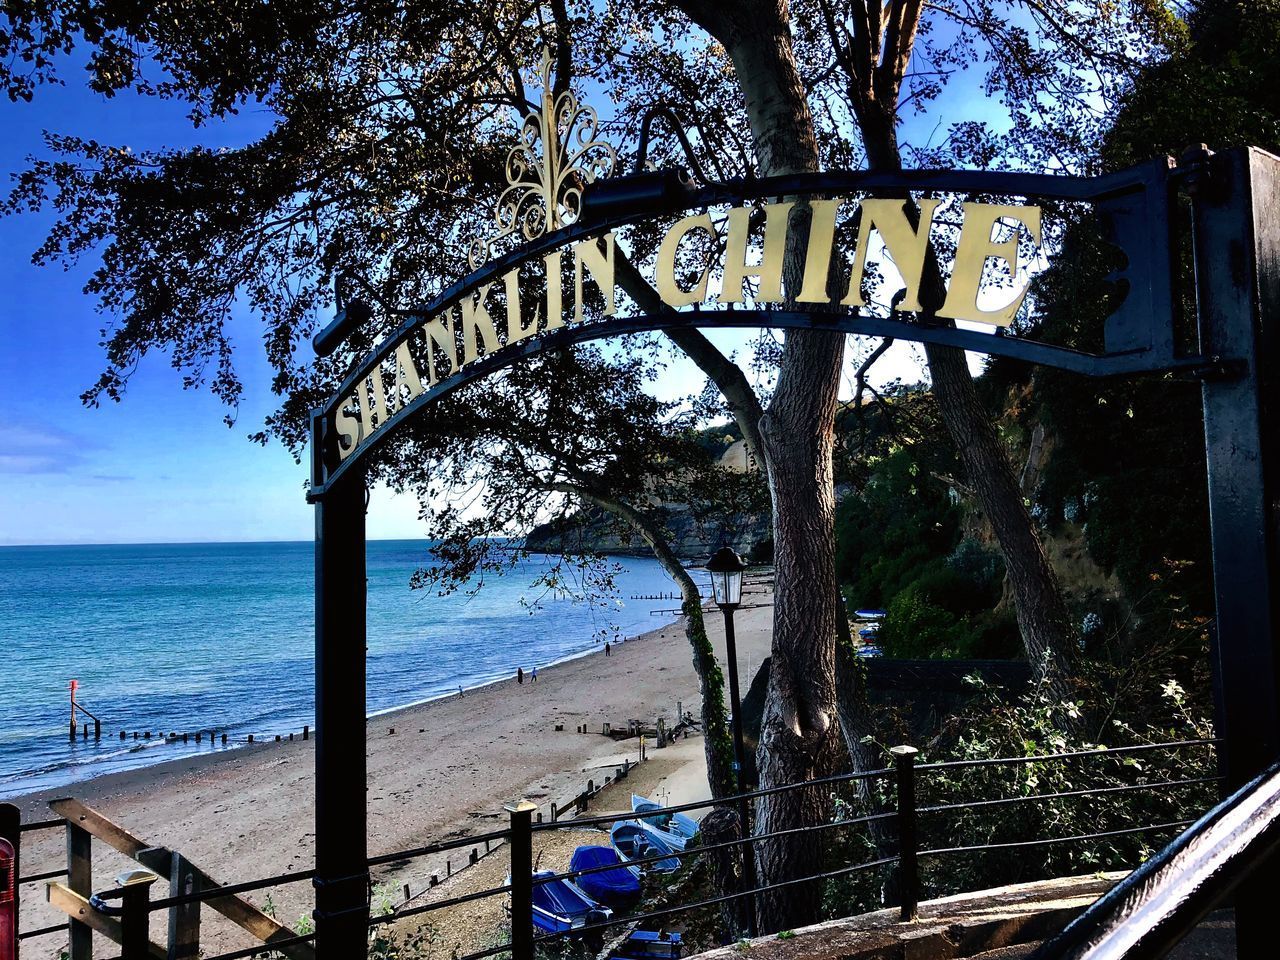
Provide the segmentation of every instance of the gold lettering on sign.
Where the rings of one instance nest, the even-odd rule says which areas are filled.
[[[409,349],[409,343],[407,339],[398,344],[396,348],[396,381],[395,396],[400,406],[406,405],[424,392],[421,378]]]
[[[1018,228],[1014,227],[1009,238],[998,243],[992,241],[992,231],[1000,219],[1012,220],[1026,227],[1036,245],[1040,243],[1040,208],[1032,206],[1018,206],[965,202],[963,206],[964,221],[957,247],[953,270],[944,306],[937,312],[940,316],[1002,326],[1010,326],[1026,294],[1026,285],[1006,306],[992,310],[978,308],[977,300],[986,263],[989,258],[1004,261],[1011,280],[1017,279]]]
[[[353,396],[339,405],[335,414],[335,424],[339,461],[344,460],[353,453],[363,438],[360,419],[347,412],[348,406],[356,404],[357,398]]]
[[[386,403],[385,388],[381,366],[375,366],[365,380],[357,386],[357,397],[366,434],[370,434],[383,425],[389,417]],[[372,403],[370,403],[370,388],[372,388]]]
[[[564,326],[563,317],[562,292],[562,276],[561,251],[556,251],[545,256],[547,317],[546,329],[550,329]]]
[[[462,362],[464,365],[473,361],[480,355],[477,350],[477,333],[484,347],[484,356],[499,350],[499,343],[492,319],[486,305],[486,299],[493,285],[491,282],[479,288],[475,297],[465,297],[461,303],[461,325],[464,349]]]
[[[605,248],[602,253],[597,239],[584,240],[573,244],[575,279],[575,323],[584,320],[584,266],[596,283],[602,294],[605,306],[602,316],[612,316],[616,311],[614,294],[615,284],[615,236],[610,232],[603,237]]]
[[[744,298],[742,282],[749,277],[759,277],[759,289],[755,300],[759,303],[774,303],[782,301],[782,271],[789,217],[794,202],[765,204],[766,217],[761,262],[757,265],[747,265],[747,248],[751,207],[734,208],[729,211],[725,258],[719,301],[723,303],[742,303]]]
[[[702,302],[705,298],[712,264],[708,262],[702,271],[699,281],[687,291],[681,288],[675,276],[675,262],[681,242],[690,233],[696,230],[703,230],[715,239],[716,232],[709,214],[703,213],[686,217],[676,222],[664,236],[658,251],[656,269],[656,287],[663,302],[672,307],[679,307]]]
[[[616,238],[612,232],[567,244],[573,260],[573,315],[565,316],[566,248],[540,254],[545,275],[526,274],[526,282],[546,281],[545,300],[533,296],[532,316],[526,317],[521,305],[521,269],[537,271],[536,261],[507,270],[500,278],[505,302],[505,333],[496,326],[487,301],[497,278],[460,297],[393,346],[332,413],[340,458],[345,460],[364,441],[385,426],[396,412],[477,359],[570,322],[583,323],[588,313],[588,279],[601,295],[600,317],[616,315]],[[756,305],[783,302],[784,264],[790,220],[797,204],[791,201],[728,208],[722,264],[714,253],[703,262],[689,236],[702,231],[714,246],[719,234],[711,213],[704,211],[683,216],[665,229],[652,266],[654,284],[663,303],[672,308],[695,306],[710,300],[728,304],[745,302],[744,283],[756,282]],[[1038,207],[966,202],[941,317],[1008,327],[1026,296],[1025,283],[1005,306],[985,310],[978,305],[987,261],[1001,261],[1008,278],[996,271],[1003,286],[1018,285],[1018,242],[1022,230],[1038,245],[1041,238],[1041,213]],[[919,312],[923,269],[940,200],[863,199],[843,307],[866,307],[862,289],[869,262],[881,257],[900,273],[905,289],[895,311]],[[833,258],[843,255],[835,240],[840,211],[854,204],[848,199],[816,199],[808,201],[807,245],[796,303],[829,304],[841,294],[832,292]],[[678,271],[682,256],[699,271],[691,287],[683,287]],[[757,209],[764,214],[759,249],[751,249],[751,220]],[[425,340],[426,370],[416,340],[409,339],[420,331]],[[718,297],[709,293],[717,269],[722,283]],[[1004,233],[998,242],[991,239],[998,226]],[[873,232],[879,237],[873,253]]]
[[[539,321],[538,309],[535,305],[534,314],[528,326],[522,325],[519,285],[519,269],[515,268],[503,276],[506,295],[507,319],[507,345],[513,344],[537,332]]]
[[[805,303],[828,303],[832,300],[828,287],[837,211],[844,201],[837,200],[815,200],[810,202],[811,218],[802,287],[796,302]]]
[[[879,232],[889,255],[901,275],[906,286],[906,295],[896,308],[900,311],[920,311],[919,289],[931,226],[939,199],[920,200],[919,227],[914,227],[908,217],[904,201],[896,199],[867,199],[861,203],[862,216],[848,292],[841,304],[849,306],[864,306],[861,289],[872,229]]]
[[[438,346],[450,363],[449,375],[458,371],[457,341],[449,325],[449,321],[452,310],[447,310],[439,316],[422,324],[421,329],[426,339],[429,383],[432,387],[442,378],[436,364],[435,351]]]

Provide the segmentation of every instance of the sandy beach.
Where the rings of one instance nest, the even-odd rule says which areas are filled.
[[[682,625],[676,622],[591,655],[539,669],[539,680],[518,685],[514,678],[445,699],[370,718],[367,728],[369,851],[371,856],[500,828],[505,822],[502,805],[523,797],[535,802],[548,818],[551,806],[579,793],[589,778],[599,783],[626,759],[637,761],[637,740],[614,741],[600,734],[603,723],[625,726],[629,719],[676,721],[678,703],[698,714],[698,687]],[[177,760],[14,799],[27,821],[49,818],[48,800],[56,796],[76,796],[150,844],[176,849],[222,883],[241,881],[311,867],[313,860],[313,741],[295,740]],[[624,808],[634,787],[675,804],[707,796],[701,739],[694,737],[661,751],[650,749],[646,767],[598,800],[592,812]],[[773,596],[768,584],[750,576],[735,624],[744,687],[769,651]],[[416,897],[433,873],[442,877],[466,857],[455,853],[452,864],[428,857],[374,872],[376,880],[399,892],[406,883]],[[65,865],[63,830],[25,834],[22,873],[27,876]],[[311,910],[311,885],[299,882],[270,892],[279,920],[289,925]],[[207,909],[202,941],[207,952],[252,945],[252,939]],[[65,918],[44,903],[40,885],[27,885],[23,892],[22,929],[43,927]],[[116,873],[136,864],[94,842],[94,889],[109,888]],[[24,944],[24,957],[56,957],[65,938],[51,936]],[[724,660],[723,620],[713,607],[705,619],[722,665]],[[500,870],[497,854],[470,870]],[[162,916],[156,915],[154,937],[162,940]],[[266,892],[249,898],[264,904]]]

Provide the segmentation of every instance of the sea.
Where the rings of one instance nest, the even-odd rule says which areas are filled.
[[[259,741],[314,728],[314,545],[310,542],[0,547],[0,798],[63,786],[83,779],[181,757],[240,747],[251,733]],[[554,560],[537,556],[517,560],[513,568],[448,595],[410,587],[413,572],[430,563],[427,540],[372,541],[367,544],[367,704],[371,715],[439,697],[578,656],[673,621],[678,600],[643,598],[674,594],[676,586],[653,558],[613,558],[613,594],[582,603],[575,570],[562,571],[574,589],[561,595],[536,584]],[[77,700],[102,720],[102,739],[68,741],[70,681],[78,681]],[[165,742],[161,733],[216,729],[216,741]],[[133,740],[133,732],[152,731],[152,740]]]

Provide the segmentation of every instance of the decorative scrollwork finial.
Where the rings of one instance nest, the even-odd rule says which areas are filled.
[[[471,244],[467,260],[473,270],[489,259],[497,243],[518,233],[526,242],[574,222],[580,213],[584,186],[612,173],[617,159],[614,148],[598,138],[599,122],[595,108],[581,103],[570,90],[554,97],[551,82],[552,58],[550,48],[543,48],[540,68],[541,106],[524,117],[516,143],[509,151],[504,165],[508,186],[498,198],[493,216],[498,230],[492,238],[476,237]]]

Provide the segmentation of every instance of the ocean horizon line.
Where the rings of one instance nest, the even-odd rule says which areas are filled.
[[[50,543],[0,543],[0,549],[24,549],[86,547],[151,546],[279,545],[284,544],[306,544],[313,543],[314,539],[256,539],[254,540],[227,540],[119,541],[114,542],[98,541],[70,541]],[[397,537],[367,538],[365,543],[382,543],[435,542],[425,537]],[[514,536],[503,538],[493,538],[511,540],[520,539]]]

